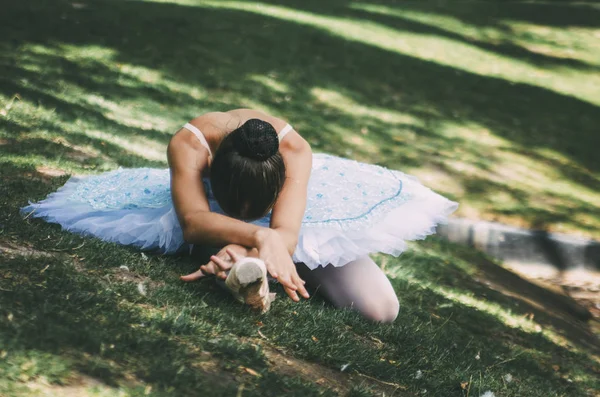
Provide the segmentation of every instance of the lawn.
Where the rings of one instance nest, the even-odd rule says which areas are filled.
[[[499,266],[477,253],[433,239],[415,245],[399,258],[376,256],[393,283],[401,302],[401,314],[393,325],[373,325],[349,311],[336,311],[317,297],[297,304],[280,297],[267,315],[257,315],[238,305],[210,281],[184,285],[176,277],[197,266],[184,257],[159,257],[63,232],[56,226],[19,216],[18,208],[59,188],[71,174],[93,174],[119,167],[166,167],[165,149],[171,135],[184,123],[203,112],[241,107],[258,108],[286,118],[310,141],[313,149],[380,164],[418,175],[427,185],[462,203],[458,215],[598,238],[600,225],[600,7],[594,3],[554,2],[326,1],[54,1],[32,0],[2,5],[0,25],[0,395],[224,395],[386,395],[479,396],[489,391],[498,396],[590,396],[600,389],[600,346],[587,325],[562,309],[552,310],[516,288],[517,284],[492,278]]]

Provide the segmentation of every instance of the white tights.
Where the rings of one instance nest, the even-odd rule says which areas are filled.
[[[367,256],[351,262],[341,267],[335,267],[331,265],[310,270],[307,266],[301,263],[296,264],[299,275],[307,283],[307,287],[315,291],[338,308],[350,308],[356,310],[369,320],[388,323],[394,321],[399,311],[399,302],[391,283],[380,268],[373,260]],[[200,263],[207,263],[211,255],[216,253],[220,249],[202,246],[193,246],[192,257]],[[224,286],[224,282],[219,284]]]
[[[302,263],[296,265],[300,277],[304,280],[310,288],[315,290],[338,308],[351,308],[358,311],[365,317],[373,321],[386,323],[394,321],[399,311],[399,301],[388,278],[374,261],[367,256],[351,262],[341,267],[330,265],[311,270]]]

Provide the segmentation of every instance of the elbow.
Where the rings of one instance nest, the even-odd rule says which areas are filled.
[[[193,244],[191,235],[191,231],[188,229],[182,229],[183,235],[183,239],[186,244]]]
[[[192,216],[188,215],[184,216],[181,223],[181,227],[185,243],[189,244],[193,244],[194,242],[194,237],[195,233],[192,226],[193,225]]]
[[[210,232],[207,232],[206,227],[210,222],[206,217],[209,213],[209,211],[198,211],[185,214],[180,217],[180,223],[185,243],[190,244],[198,244],[210,243],[212,242],[205,237],[210,236]]]

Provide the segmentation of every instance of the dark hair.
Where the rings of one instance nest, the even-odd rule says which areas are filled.
[[[276,132],[271,124],[259,119],[250,119],[226,136],[219,145],[211,165],[210,178],[212,190],[215,198],[221,207],[228,215],[241,219],[257,219],[266,214],[273,206],[283,186],[285,178],[285,167],[283,159],[279,151],[279,140]]]

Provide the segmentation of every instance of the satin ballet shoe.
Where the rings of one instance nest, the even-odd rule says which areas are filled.
[[[261,259],[249,257],[245,257],[236,261],[225,280],[225,284],[237,300],[248,305],[253,309],[265,314],[270,308],[271,303],[275,298],[275,293],[270,293],[268,283],[267,270],[265,264]]]

